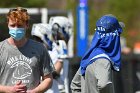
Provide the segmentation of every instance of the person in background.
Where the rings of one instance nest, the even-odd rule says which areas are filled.
[[[53,40],[56,44],[56,48],[59,54],[58,57],[63,60],[63,67],[60,73],[60,78],[57,79],[58,85],[60,92],[70,93],[69,92],[69,81],[68,76],[69,66],[69,62],[67,58],[68,58],[68,48],[67,50],[69,40],[72,34],[72,26],[73,28],[72,24],[68,18],[64,16],[54,16],[50,18],[49,23],[52,27],[52,32]]]
[[[121,34],[123,30],[116,17],[111,14],[109,14],[103,16],[97,20],[96,25],[95,33],[92,40],[91,45],[89,49],[82,58],[79,69],[75,75],[71,83],[71,87],[72,93],[114,93],[113,79],[112,77],[113,71],[120,71],[121,63],[121,51],[120,38],[120,34]]]
[[[21,7],[17,7],[17,8],[10,9],[7,15],[7,22],[9,30],[9,33],[10,37],[1,42],[0,43],[0,93],[42,93],[49,89],[51,87],[53,80],[52,73],[54,69],[53,66],[52,62],[47,50],[44,46],[43,44],[37,42],[27,38],[26,35],[29,24],[29,21],[30,17],[26,9]],[[42,82],[41,80],[42,77]]]
[[[55,93],[59,93],[58,84],[56,80],[58,77],[59,79],[61,68],[62,70],[63,64],[63,60],[62,60],[57,56],[59,55],[57,50],[56,47],[55,41],[54,43],[51,39],[52,34],[51,27],[49,24],[37,23],[39,24],[34,24],[32,28],[31,34],[33,39],[44,44],[45,47],[47,48],[53,63],[55,68],[54,72],[52,73],[53,77],[53,84],[51,88],[52,89],[50,89],[45,92],[49,93],[53,93],[51,92]]]
[[[34,24],[32,28],[32,33],[31,33],[33,37],[34,40],[35,38],[35,40],[43,43],[49,51],[49,53],[52,59],[53,63],[55,67],[55,71],[53,73],[53,79],[54,77],[52,88],[45,92],[48,93],[60,93],[59,86],[58,88],[58,83],[62,83],[65,81],[63,81],[64,79],[60,77],[63,77],[61,73],[62,71],[63,70],[65,72],[63,69],[63,64],[65,58],[67,58],[67,47],[65,42],[64,39],[67,40],[68,40],[69,35],[65,30],[65,29],[69,30],[68,26],[70,25],[70,24],[67,18],[65,17],[58,17],[56,18],[52,17],[54,18],[53,21],[51,17],[52,24],[46,24],[42,23]],[[66,37],[64,36],[66,35],[62,34],[64,33],[68,36]],[[57,26],[54,26],[54,24],[57,24]],[[61,34],[60,31],[58,34],[58,30],[59,31],[61,30]],[[60,18],[62,19],[64,20],[60,20]],[[62,32],[63,30],[63,33]]]

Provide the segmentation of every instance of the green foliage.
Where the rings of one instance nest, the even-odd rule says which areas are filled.
[[[47,0],[4,0],[1,4],[0,2],[0,7],[7,7],[5,8],[10,7],[19,7],[17,6],[24,7],[45,7],[47,3]]]

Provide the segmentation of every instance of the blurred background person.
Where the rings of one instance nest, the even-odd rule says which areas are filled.
[[[50,93],[59,93],[58,84],[56,80],[56,79],[60,77],[60,72],[63,66],[62,62],[63,62],[62,60],[58,58],[58,54],[59,55],[57,50],[56,47],[55,43],[52,41],[51,42],[51,37],[52,33],[51,30],[51,26],[48,24],[44,24],[40,23],[38,24],[34,24],[32,29],[32,33],[30,34],[32,34],[32,38],[37,41],[43,43],[44,45],[48,50],[53,63],[55,68],[55,71],[52,73],[53,77],[54,81],[53,79],[53,84],[51,88],[52,89],[50,89],[45,92]]]
[[[51,21],[54,22],[50,25],[51,24],[42,24],[44,23],[35,24],[33,25],[32,32],[33,39],[34,39],[40,42],[44,43],[44,44],[49,51],[49,53],[52,59],[56,70],[53,72],[53,76],[54,80],[53,85],[51,89],[46,92],[48,93],[59,93],[60,89],[58,87],[58,83],[65,87],[64,82],[65,78],[66,78],[64,74],[65,74],[66,69],[64,69],[63,62],[66,62],[67,54],[67,46],[65,42],[65,40],[68,41],[69,37],[69,35],[66,30],[68,30],[72,27],[71,26],[67,18],[63,17],[58,17],[56,18],[52,17],[54,18],[53,21],[51,17]],[[67,89],[69,89],[68,87],[68,83],[67,85]],[[66,74],[68,75],[68,70]],[[69,66],[65,67],[68,68],[68,67]]]
[[[67,60],[68,56],[68,51],[67,46],[68,48],[68,42],[71,36],[72,30],[72,24],[67,17],[63,16],[54,16],[50,18],[49,23],[52,27],[52,34],[53,40],[56,44],[56,47],[59,54],[59,58],[63,60],[63,68],[60,73],[60,78],[58,78],[58,85],[60,92],[61,92],[69,93],[69,79],[68,75],[69,69],[69,61]]]

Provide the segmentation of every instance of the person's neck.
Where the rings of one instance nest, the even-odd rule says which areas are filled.
[[[9,38],[8,39],[9,44],[13,45],[17,47],[21,47],[25,45],[27,41],[27,38],[24,38],[18,41],[15,40],[11,37]]]

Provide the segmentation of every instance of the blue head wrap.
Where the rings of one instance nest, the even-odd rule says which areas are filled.
[[[92,40],[91,45],[89,49],[83,57],[80,64],[81,72],[82,75],[85,75],[85,72],[88,65],[93,63],[96,59],[101,58],[105,58],[109,60],[111,62],[114,69],[115,70],[119,71],[120,67],[121,54],[120,39],[120,35],[122,32],[122,28],[119,23],[117,19],[115,19],[117,18],[112,16],[106,15],[104,16],[103,16],[97,21],[96,25],[96,29],[95,29],[96,31]]]

